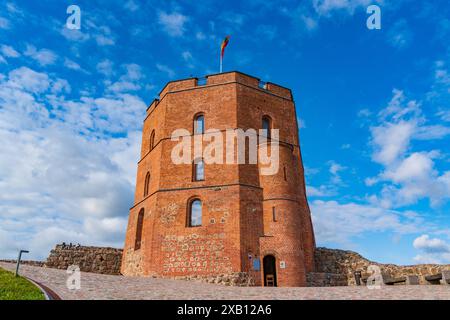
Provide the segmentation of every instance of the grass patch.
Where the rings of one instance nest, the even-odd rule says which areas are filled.
[[[21,277],[15,277],[13,273],[0,268],[0,300],[45,300],[44,294],[40,290],[39,288],[25,278]]]

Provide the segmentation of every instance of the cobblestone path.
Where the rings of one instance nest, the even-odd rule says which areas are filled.
[[[66,286],[68,275],[65,270],[29,266],[21,265],[20,270],[21,274],[48,287],[56,293],[63,299],[202,299],[217,299],[221,300],[238,299],[252,300],[303,299],[425,299],[433,300],[438,299],[450,300],[450,286],[438,285],[410,286],[385,286],[378,290],[374,289],[370,290],[366,287],[296,288],[269,288],[253,287],[249,288],[237,287],[229,287],[190,281],[163,279],[158,279],[143,277],[129,277],[88,273],[81,272],[81,290],[69,290]],[[13,271],[15,268],[15,264],[5,263],[0,263],[0,267]]]

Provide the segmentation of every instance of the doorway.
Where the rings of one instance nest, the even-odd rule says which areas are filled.
[[[275,287],[277,286],[276,267],[276,258],[272,255],[267,255],[263,258],[264,278],[264,286],[268,286],[269,287],[271,286]]]

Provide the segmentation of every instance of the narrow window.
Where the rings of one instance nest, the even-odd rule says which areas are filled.
[[[141,247],[142,232],[143,226],[144,212],[144,208],[142,208],[139,213],[137,219],[136,231],[135,244],[134,248],[135,250],[139,250]]]
[[[264,135],[268,138],[272,137],[271,136],[271,131],[270,133],[271,127],[271,121],[270,117],[266,116],[265,115],[262,119],[262,123],[263,135]]]
[[[194,119],[194,134],[203,134],[204,132],[204,115],[202,114],[198,114],[200,115],[196,115]]]
[[[150,151],[154,148],[155,144],[155,130],[153,130],[150,137]]]
[[[190,227],[192,227],[201,226],[202,222],[202,203],[200,199],[195,199],[190,202],[189,208],[188,225]]]
[[[284,166],[283,169],[284,176],[284,180],[287,181],[287,177],[286,166]]]
[[[277,219],[276,214],[276,209],[274,205],[272,208],[272,217],[274,222],[278,221],[277,220],[276,217]]]
[[[144,197],[148,195],[149,194],[150,178],[150,174],[148,171],[145,178],[144,191]]]
[[[200,160],[194,160],[193,165],[193,181],[200,181],[204,180],[204,163],[203,159],[198,159]]]

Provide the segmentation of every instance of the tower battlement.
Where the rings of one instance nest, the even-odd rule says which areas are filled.
[[[293,98],[291,90],[280,85],[269,82],[265,82],[256,77],[237,71],[231,71],[222,73],[207,75],[202,78],[190,78],[171,81],[166,84],[159,94],[159,98],[154,100],[147,109],[148,112],[162,100],[167,94],[182,91],[200,89],[207,87],[214,86],[232,84],[238,84],[253,88],[284,99],[293,101]]]

